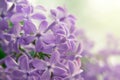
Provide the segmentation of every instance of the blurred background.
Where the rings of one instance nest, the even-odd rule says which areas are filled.
[[[94,50],[96,51],[97,50],[103,46],[106,38],[107,33],[108,34],[112,34],[118,37],[120,37],[120,30],[119,32],[120,26],[120,0],[31,0],[31,3],[34,5],[39,4],[43,5],[48,9],[54,8],[58,6],[65,6],[68,10],[68,11],[76,16],[77,20],[77,27],[81,28],[85,30],[87,35],[92,39],[95,41],[96,45]]]

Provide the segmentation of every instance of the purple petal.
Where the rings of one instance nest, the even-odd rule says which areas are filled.
[[[70,33],[73,33],[75,30],[75,26],[71,26],[70,29]]]
[[[67,43],[63,43],[58,46],[59,50],[63,50],[61,51],[68,50],[69,49],[69,45]]]
[[[7,4],[6,0],[0,0],[0,14],[3,10],[6,11],[7,9]],[[2,10],[2,11],[1,12],[1,10]]]
[[[74,52],[76,51],[76,46],[75,41],[70,40],[68,43],[69,46],[73,53]]]
[[[19,4],[25,4],[26,5],[27,4],[28,6],[29,1],[27,0],[17,0]]]
[[[61,19],[65,18],[67,14],[66,15],[66,10],[65,9],[61,7],[57,7],[58,15],[57,13],[57,18]]]
[[[56,35],[56,41],[55,39],[56,43],[60,44],[65,43],[67,39],[66,38],[64,35],[60,34],[61,35]]]
[[[10,33],[12,33],[18,35],[21,31],[21,26],[18,24],[13,24],[15,25],[11,28]]]
[[[58,6],[60,7],[57,7],[58,10],[64,13],[66,13],[66,10],[62,7]]]
[[[48,23],[47,21],[42,21],[39,26],[39,31],[42,32],[43,32],[47,29]]]
[[[8,29],[8,24],[6,20],[2,20],[1,22],[0,20],[0,31],[3,30],[1,31]]]
[[[42,36],[42,40],[47,44],[50,44],[55,42],[55,37],[53,33],[47,32],[49,33],[47,33]]]
[[[20,43],[23,44],[27,45],[31,43],[35,40],[35,37],[33,36],[23,36],[22,38],[21,36]]]
[[[15,51],[15,52],[19,53],[20,52],[19,49],[19,40],[18,38],[15,42],[13,47],[12,47]]]
[[[4,51],[8,54],[11,54],[9,53],[13,52],[14,47],[13,47],[15,43],[14,42],[12,39],[7,46],[6,44],[4,47]]]
[[[34,76],[30,76],[26,79],[31,80],[37,80]]]
[[[19,65],[22,70],[27,70],[25,71],[29,70],[29,61],[27,56],[25,55],[24,55],[20,56],[20,58],[18,60]]]
[[[22,10],[23,6],[21,5],[16,5],[16,10],[18,13],[22,13]]]
[[[32,34],[36,32],[37,30],[35,25],[30,21],[25,21],[23,28],[23,30],[24,30],[26,34]]]
[[[28,5],[24,7],[22,7],[22,12],[23,10],[24,14],[28,15],[32,13],[33,11],[33,7],[29,5]],[[24,3],[24,2],[23,1],[23,3]]]
[[[53,25],[53,27],[51,27],[51,30],[56,33],[58,32],[56,31],[64,31],[65,33],[65,27],[62,25]]]
[[[69,18],[75,20],[76,20],[75,16],[73,15],[68,15]]]
[[[75,71],[75,66],[73,62],[69,61],[68,63],[70,75],[71,73],[72,75]]]
[[[10,57],[8,57],[5,61],[5,65],[9,68],[13,68],[18,66],[18,65],[14,59]]]
[[[53,52],[53,45],[44,45],[44,47],[43,52],[49,54]]]
[[[56,76],[64,77],[67,76],[66,70],[60,67],[55,67],[54,70],[53,74]]]
[[[36,9],[44,11],[47,11],[44,6],[39,5],[35,7]]]
[[[13,2],[15,0],[6,0],[9,2]]]
[[[14,23],[19,23],[19,22],[24,20],[25,15],[21,13],[16,13],[18,14],[14,14],[11,18],[10,20]]]
[[[43,20],[47,18],[42,14],[40,13],[36,13],[31,16],[33,19],[39,20]]]
[[[57,30],[53,31],[58,34],[65,35],[67,33],[62,29]]]
[[[50,80],[51,76],[49,70],[47,70],[42,74],[41,79],[42,80]]]
[[[12,74],[14,77],[20,77],[18,78],[23,77],[24,73],[25,74],[23,71],[19,70],[14,70],[13,69]]]
[[[54,76],[53,80],[63,80],[63,78],[58,76]]]
[[[4,35],[1,35],[0,34],[1,38],[7,39],[5,40],[10,41],[12,37],[11,35],[7,34],[2,34]]]
[[[43,44],[40,38],[38,38],[37,42],[36,40],[36,45],[35,46],[36,52],[41,52],[43,49]]]
[[[50,62],[56,64],[54,63],[59,63],[60,59],[60,53],[56,51],[57,52],[53,52],[50,59]]]
[[[67,20],[69,25],[72,27],[75,25],[76,18],[72,15],[68,15],[66,20]],[[74,30],[74,29],[73,28],[73,30]]]
[[[27,76],[26,77],[25,72],[17,69],[10,69],[6,72],[8,73],[7,78],[10,78],[8,79],[6,80],[26,80]]]
[[[71,40],[75,40],[75,36],[70,34],[69,34],[68,38]]]
[[[41,70],[45,70],[46,66],[46,65],[45,61],[37,59],[35,59],[32,61],[32,65],[37,69]]]
[[[79,43],[77,48],[76,53],[81,54],[82,50],[81,49],[81,44]]]
[[[53,22],[53,24],[52,22],[44,32],[46,32],[51,29],[56,25],[56,22]]]
[[[57,15],[57,12],[56,11],[52,9],[51,11],[50,9],[51,14],[53,17],[54,19]]]

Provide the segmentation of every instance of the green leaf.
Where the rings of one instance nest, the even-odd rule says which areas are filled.
[[[39,58],[44,60],[46,56],[47,57],[50,58],[51,55],[41,52],[38,54]]]
[[[19,46],[19,50],[23,52],[25,52],[25,50]]]
[[[29,52],[32,57],[34,57],[36,53],[34,51],[30,51],[32,52]]]
[[[4,58],[6,55],[0,47],[0,59]]]
[[[14,25],[10,20],[8,23],[8,24],[11,29]]]

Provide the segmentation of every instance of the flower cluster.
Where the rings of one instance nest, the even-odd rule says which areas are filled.
[[[120,43],[119,39],[116,38],[112,35],[108,35],[107,38],[106,46],[95,54],[91,53],[88,49],[87,55],[86,53],[81,53],[83,54],[81,55],[86,54],[84,58],[83,56],[82,63],[82,69],[85,71],[81,74],[82,76],[85,80],[119,80],[120,78],[119,74],[120,75],[119,69],[120,71],[120,64],[111,64],[111,62],[110,58],[114,56],[120,56],[120,50],[119,43]],[[93,48],[92,46],[91,48]]]
[[[4,52],[6,56],[2,59],[0,61],[1,66],[0,67],[0,80],[82,80],[81,75],[82,70],[81,69],[81,63],[80,59],[81,47],[80,43],[77,38],[77,32],[78,34],[75,24],[75,20],[76,20],[74,16],[68,13],[66,9],[61,7],[57,7],[56,9],[52,9],[51,8],[50,13],[42,6],[40,5],[36,6],[32,6],[27,0],[0,0],[0,46]],[[45,14],[49,13],[49,15]]]

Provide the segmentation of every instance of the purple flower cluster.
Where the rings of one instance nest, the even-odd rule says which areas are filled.
[[[111,64],[110,59],[110,57],[116,56],[120,56],[120,52],[119,43],[120,43],[119,39],[116,38],[112,35],[108,35],[107,38],[107,43],[106,41],[107,45],[106,43],[107,47],[106,45],[105,48],[102,49],[95,54],[91,53],[88,49],[87,53],[84,53],[84,50],[83,53],[81,55],[87,54],[82,58],[82,69],[85,71],[81,74],[82,76],[85,80],[119,80],[120,78],[120,71],[119,73],[120,68],[120,64],[114,64],[116,65]],[[92,46],[91,48],[93,48]],[[89,44],[88,45],[89,47]]]
[[[81,47],[80,43],[77,38],[77,31],[75,27],[75,20],[76,20],[74,16],[68,13],[66,9],[61,7],[57,7],[56,9],[52,9],[51,8],[50,13],[45,10],[45,8],[39,5],[40,6],[33,6],[26,0],[0,0],[0,46],[5,53],[6,57],[0,60],[0,65],[1,63],[0,70],[0,80],[83,80],[81,77],[81,71],[82,73],[81,66],[80,54],[81,52]],[[49,13],[49,15],[45,14]]]

